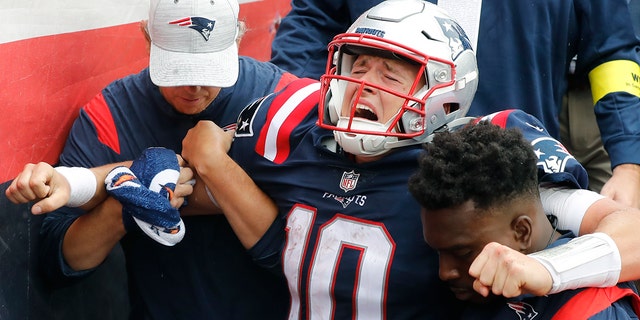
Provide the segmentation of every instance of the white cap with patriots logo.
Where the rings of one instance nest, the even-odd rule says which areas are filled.
[[[236,41],[238,34],[238,19],[239,5],[236,0],[151,0],[148,26],[151,39],[150,64],[150,74],[152,82],[159,86],[182,86],[193,85],[223,87],[229,87],[235,84],[238,74],[238,49]]]

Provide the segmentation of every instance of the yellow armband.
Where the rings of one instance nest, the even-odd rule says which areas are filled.
[[[596,67],[589,73],[589,77],[594,105],[598,102],[601,98],[610,93],[615,92],[626,92],[636,96],[640,97],[640,65],[634,61],[626,60],[617,60],[604,63]]]

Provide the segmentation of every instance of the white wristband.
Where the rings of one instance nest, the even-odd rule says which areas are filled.
[[[55,170],[60,174],[66,178],[70,186],[70,192],[69,199],[66,206],[71,207],[79,207],[87,203],[95,195],[97,184],[96,178],[92,171],[86,168],[78,167],[56,167]]]
[[[607,287],[615,285],[619,279],[621,267],[621,257],[615,242],[605,233],[594,233],[575,238],[563,245],[533,253],[528,255],[539,261],[550,273],[553,280],[552,290],[547,294],[554,294],[565,290],[589,287]]]
[[[589,207],[594,203],[605,197],[597,193],[588,190],[580,189],[552,188],[540,187],[540,195],[545,213],[553,215],[557,217],[557,228],[561,230],[571,230],[574,234],[579,235],[580,227],[584,216]]]

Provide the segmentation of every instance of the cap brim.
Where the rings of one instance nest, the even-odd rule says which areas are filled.
[[[177,86],[190,86],[194,85],[220,87],[229,87],[234,85],[238,76],[238,49],[236,44],[232,45],[225,50],[211,53],[188,53],[168,51],[160,48],[152,43],[150,54],[150,76],[152,81],[155,85],[164,87]]]

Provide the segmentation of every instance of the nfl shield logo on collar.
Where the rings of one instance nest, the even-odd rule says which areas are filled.
[[[343,173],[340,184],[340,188],[346,192],[355,189],[360,174],[355,173],[353,170],[350,172],[343,172]]]

